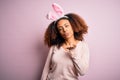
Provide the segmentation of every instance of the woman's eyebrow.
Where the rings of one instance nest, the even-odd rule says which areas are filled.
[[[67,23],[63,24],[65,25],[69,24]]]
[[[65,25],[59,25],[58,23],[58,27],[62,27],[68,25],[67,21],[66,23],[63,24]]]
[[[65,25],[60,25],[60,27],[61,27],[68,24],[68,23],[63,24]]]

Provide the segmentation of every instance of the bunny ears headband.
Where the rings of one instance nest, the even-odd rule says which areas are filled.
[[[61,6],[55,3],[52,4],[52,8],[53,8],[53,10],[56,12],[54,13],[50,11],[49,13],[47,14],[47,18],[49,20],[57,21],[59,19],[63,17],[68,18],[67,16],[64,16],[64,11]],[[56,14],[55,14],[56,13]]]

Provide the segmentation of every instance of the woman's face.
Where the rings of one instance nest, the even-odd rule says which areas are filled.
[[[65,19],[61,19],[58,23],[57,26],[58,30],[61,35],[65,40],[70,38],[73,37],[74,37],[73,32],[72,26],[71,25],[69,21]]]

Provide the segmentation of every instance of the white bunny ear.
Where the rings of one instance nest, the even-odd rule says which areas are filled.
[[[62,7],[59,5],[55,3],[53,3],[52,6],[55,12],[60,16],[64,16],[64,12]]]
[[[46,19],[52,20],[56,20],[57,18],[57,17],[53,12],[49,12],[46,17],[48,18]]]

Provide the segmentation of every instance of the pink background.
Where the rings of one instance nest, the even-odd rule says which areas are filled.
[[[85,20],[87,23],[89,27],[89,32],[85,37],[85,38],[89,45],[90,53],[90,67],[88,72],[85,76],[81,77],[80,76],[80,80],[120,80],[120,30],[120,1],[118,0],[0,0],[0,80],[39,80],[46,58],[48,50],[47,46],[44,45],[43,41],[43,37],[45,30],[47,27],[47,25],[52,21],[48,21],[45,17],[48,11],[52,10],[51,3],[55,2],[59,4],[63,7],[64,7],[65,13],[73,12],[78,14],[82,16]]]

